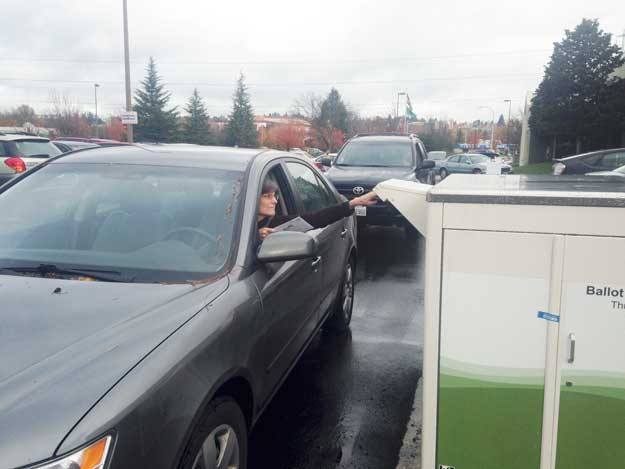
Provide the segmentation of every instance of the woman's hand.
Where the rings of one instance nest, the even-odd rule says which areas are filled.
[[[350,200],[349,203],[349,207],[353,209],[354,207],[359,206],[369,206],[373,205],[377,203],[377,194],[372,191],[368,193]]]
[[[274,229],[265,227],[266,228],[261,228],[258,230],[260,239],[263,240],[270,234],[274,232]]]

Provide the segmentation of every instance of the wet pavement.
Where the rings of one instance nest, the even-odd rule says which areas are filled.
[[[423,316],[423,239],[407,241],[401,229],[373,227],[360,233],[356,294],[350,333],[338,335],[321,332],[302,357],[259,421],[250,438],[249,469],[330,469],[334,468],[395,469],[413,402],[417,382],[421,375]]]

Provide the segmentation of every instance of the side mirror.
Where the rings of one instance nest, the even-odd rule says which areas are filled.
[[[284,231],[271,234],[262,242],[257,257],[260,262],[281,262],[291,260],[310,258],[315,256],[317,252],[317,245],[315,240],[309,235],[305,233]]]
[[[320,160],[322,164],[322,165],[327,166],[331,166],[333,161],[332,158],[328,157],[322,157]]]
[[[435,161],[427,159],[425,161],[424,159],[418,169],[424,170],[425,169],[431,169],[435,167]]]

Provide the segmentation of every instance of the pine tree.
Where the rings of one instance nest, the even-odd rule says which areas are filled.
[[[151,56],[146,71],[148,76],[141,82],[142,88],[137,90],[135,96],[135,104],[134,109],[138,114],[138,124],[134,126],[135,136],[136,141],[159,142],[169,142],[173,140],[175,136],[177,124],[177,111],[175,107],[168,110],[166,108],[172,94],[164,90],[164,86],[156,70],[156,64]]]
[[[619,46],[611,45],[611,35],[603,32],[596,20],[585,19],[572,31],[566,30],[564,40],[554,44],[554,51],[546,68],[544,77],[532,102],[530,124],[533,130],[543,137],[553,137],[562,136],[576,139],[579,152],[583,137],[591,138],[600,132],[606,117],[601,114],[602,104],[601,99],[615,69],[624,63]]]
[[[225,129],[225,143],[230,146],[235,146],[252,148],[258,146],[258,134],[254,122],[254,116],[248,92],[244,82],[244,76],[242,73],[237,80],[237,87],[233,99],[233,109],[228,119],[227,125]]]
[[[182,131],[182,138],[184,142],[205,145],[209,145],[214,142],[209,130],[208,121],[208,115],[204,104],[196,88],[191,96],[185,109],[189,116],[185,118]]]

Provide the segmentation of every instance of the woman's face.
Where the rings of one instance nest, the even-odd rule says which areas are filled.
[[[277,203],[277,196],[275,192],[261,193],[259,205],[258,216],[263,218],[266,217],[271,217],[275,216],[275,210]]]

